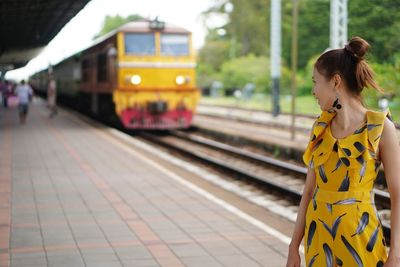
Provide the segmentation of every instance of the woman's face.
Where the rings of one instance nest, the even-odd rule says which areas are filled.
[[[335,89],[334,91],[335,84],[333,80],[334,79],[329,80],[327,79],[314,68],[313,72],[313,76],[312,78],[314,86],[313,85],[313,90],[312,92],[315,97],[316,98],[321,110],[326,111],[332,107],[332,105],[336,98]]]

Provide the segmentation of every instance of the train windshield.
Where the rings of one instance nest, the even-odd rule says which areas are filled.
[[[155,39],[154,34],[131,33],[130,33],[125,33],[125,54],[144,55],[155,55]]]
[[[189,36],[184,34],[161,34],[161,55],[176,56],[182,56],[189,55]]]

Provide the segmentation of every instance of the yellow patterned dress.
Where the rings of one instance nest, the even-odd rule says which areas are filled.
[[[333,136],[331,130],[331,122],[337,113],[323,111],[313,126],[310,140],[303,157],[305,164],[314,169],[316,176],[316,186],[311,200],[307,209],[304,242],[306,261],[307,267],[314,266],[343,266],[347,267],[356,266],[372,267],[383,266],[387,256],[382,228],[374,203],[374,199],[372,191],[374,182],[381,162],[377,159],[376,155],[386,116],[391,120],[390,112],[378,112],[368,110],[366,116],[366,121],[363,126],[347,137],[338,139]]]

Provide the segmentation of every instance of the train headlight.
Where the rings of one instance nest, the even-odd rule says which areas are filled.
[[[180,75],[177,76],[175,81],[177,85],[183,85],[186,81],[185,77]]]
[[[140,84],[142,80],[140,75],[133,75],[130,80],[133,85],[138,85]]]

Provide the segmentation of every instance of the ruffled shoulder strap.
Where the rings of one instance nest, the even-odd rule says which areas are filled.
[[[368,140],[373,150],[372,152],[376,153],[377,149],[379,145],[380,138],[383,130],[385,118],[387,117],[392,122],[392,118],[389,110],[385,111],[369,111],[367,115],[368,122],[367,126],[368,134]]]
[[[337,113],[333,112],[323,111],[320,115],[315,121],[312,128],[310,136],[310,139],[302,158],[304,163],[308,166],[313,167],[312,161],[312,157],[313,151],[317,149],[320,144],[322,139],[320,138],[327,127],[329,123],[335,115]]]

